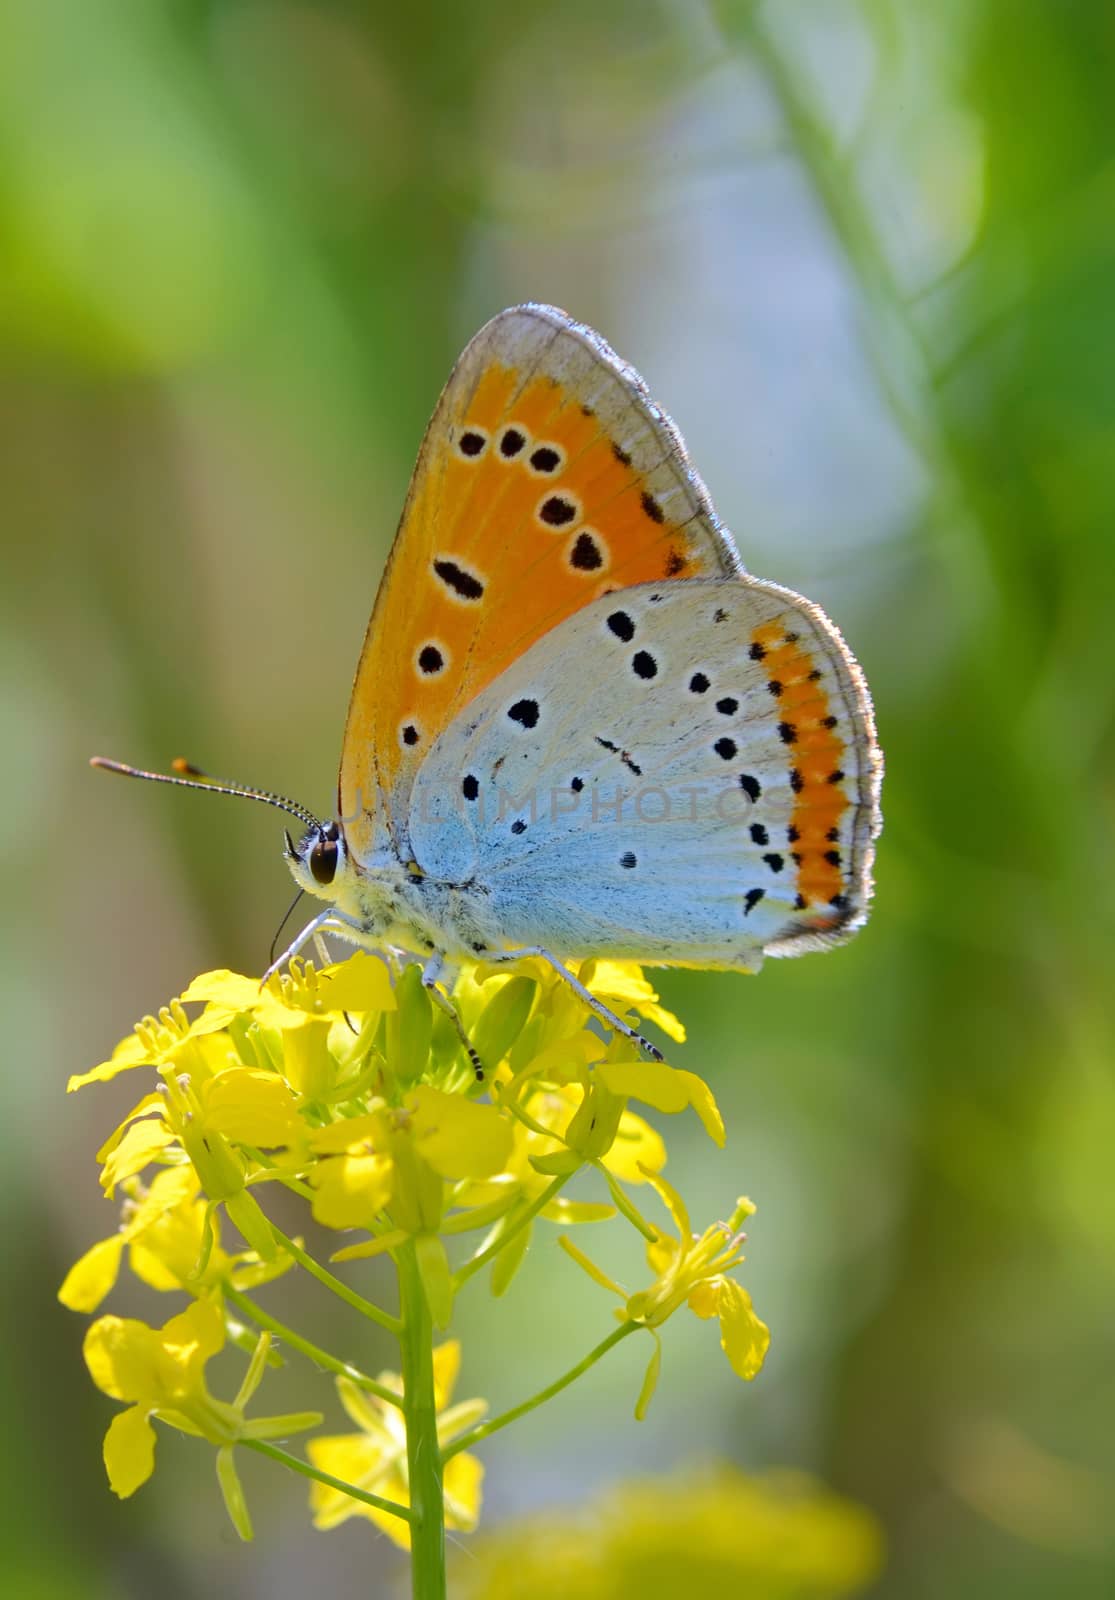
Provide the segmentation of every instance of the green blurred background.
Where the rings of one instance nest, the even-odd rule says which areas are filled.
[[[113,1409],[85,1379],[80,1321],[52,1299],[68,1261],[113,1225],[91,1155],[134,1088],[63,1097],[64,1082],[205,967],[259,970],[290,890],[273,821],[260,809],[127,786],[84,767],[93,751],[164,766],[175,754],[329,808],[350,675],[425,420],[457,350],[490,313],[521,298],[552,300],[603,331],[675,416],[749,567],[821,600],[844,628],[873,685],[887,765],[876,909],[866,932],[842,953],[770,965],[758,979],[664,975],[661,988],[692,1025],[682,1063],[711,1078],[730,1122],[726,1152],[673,1133],[671,1172],[703,1226],[745,1189],[759,1202],[746,1278],[775,1336],[765,1373],[746,1390],[729,1377],[709,1326],[670,1327],[661,1388],[648,1423],[629,1420],[643,1352],[616,1354],[554,1410],[486,1445],[490,1520],[588,1497],[627,1474],[716,1456],[809,1469],[880,1516],[890,1549],[878,1596],[1095,1600],[1115,1593],[1115,1098],[1111,1043],[1115,470],[1115,12],[1108,0],[709,0],[440,0],[9,0],[0,17],[0,301],[3,533],[0,747],[4,753],[3,1154],[0,1590],[37,1600],[371,1593],[398,1563],[367,1525],[311,1532],[300,1488],[263,1461],[244,1464],[260,1541],[247,1551],[224,1526],[208,1450],[164,1436],[156,1481],[122,1506],[103,1482],[98,1441]],[[497,1316],[479,1283],[462,1306],[463,1396],[484,1392],[501,1409],[562,1370],[606,1329],[602,1300],[551,1244],[537,1247]],[[122,1294],[113,1307],[165,1319],[170,1301]],[[302,1322],[325,1338],[331,1312],[314,1301]],[[371,1371],[391,1355],[352,1350]]]

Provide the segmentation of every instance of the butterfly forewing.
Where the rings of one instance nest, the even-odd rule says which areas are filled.
[[[540,945],[571,955],[610,954],[669,964],[757,966],[763,952],[788,954],[841,937],[862,922],[868,899],[880,769],[869,702],[859,671],[835,629],[817,608],[778,586],[738,577],[668,585],[644,584],[596,600],[533,644],[440,734],[419,770],[412,797],[409,837],[426,873],[470,888],[473,943]]]
[[[340,768],[340,807],[356,857],[367,856],[385,829],[398,853],[411,850],[403,825],[415,772],[453,717],[551,630],[611,590],[645,582],[724,576],[740,571],[736,555],[669,419],[654,405],[640,379],[597,335],[550,307],[523,306],[502,313],[476,335],[454,369],[429,425],[392,555],[373,614],[354,685]]]

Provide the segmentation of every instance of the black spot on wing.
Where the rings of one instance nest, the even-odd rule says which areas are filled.
[[[539,508],[537,514],[540,521],[548,527],[565,528],[576,519],[578,510],[576,503],[565,495],[553,494],[544,499]]]
[[[525,729],[532,729],[537,725],[540,713],[538,702],[533,699],[525,698],[517,701],[508,710],[507,715],[509,719],[517,723]]]
[[[433,563],[433,570],[442,583],[463,600],[476,601],[484,595],[484,584],[472,573],[450,558],[436,558]]]
[[[603,564],[603,556],[598,543],[588,531],[582,531],[576,538],[569,556],[569,565],[577,570],[592,571],[599,569]]]
[[[417,660],[420,671],[425,675],[435,675],[441,672],[445,663],[442,651],[436,646],[432,644],[427,644],[420,650]]]
[[[467,429],[459,436],[458,445],[460,453],[467,458],[474,458],[480,455],[483,451],[487,442],[486,436],[478,430],[472,429]]]

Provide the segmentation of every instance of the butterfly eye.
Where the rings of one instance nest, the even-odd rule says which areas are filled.
[[[317,840],[310,850],[308,863],[311,874],[316,882],[323,886],[331,885],[336,873],[339,859],[340,847],[337,838],[328,838],[322,837]]]

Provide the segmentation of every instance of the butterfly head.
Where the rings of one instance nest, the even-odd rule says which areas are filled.
[[[314,821],[296,844],[288,831],[286,835],[286,859],[297,884],[306,892],[329,901],[336,901],[342,896],[351,871],[350,860],[340,825],[333,820],[325,822]]]

